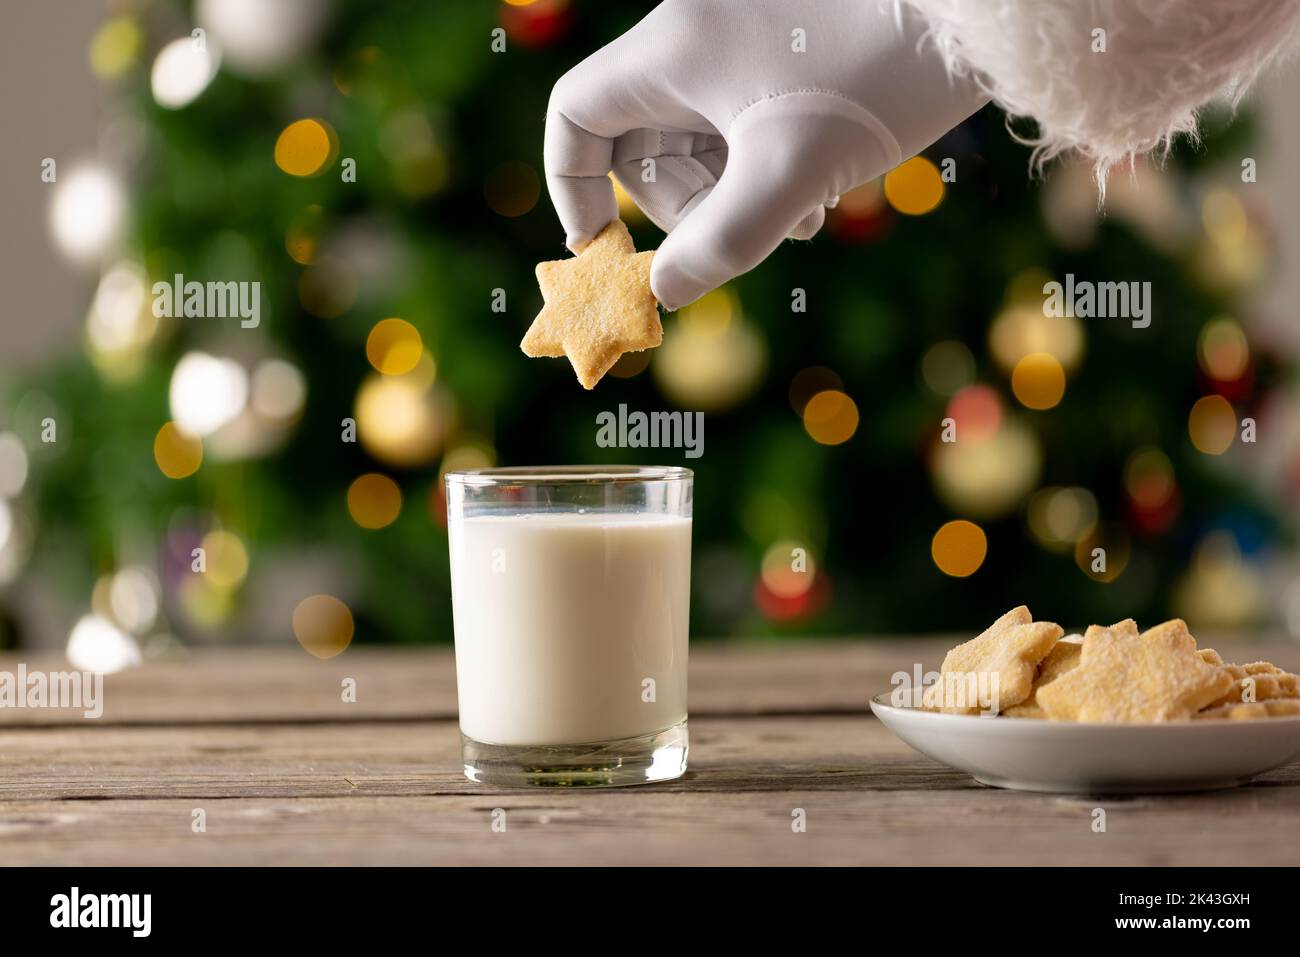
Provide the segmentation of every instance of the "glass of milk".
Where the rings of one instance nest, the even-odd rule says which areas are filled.
[[[445,475],[460,725],[465,775],[473,781],[495,785],[613,786],[672,779],[684,773],[687,762],[687,668],[693,474],[683,467],[589,466],[472,469]]]

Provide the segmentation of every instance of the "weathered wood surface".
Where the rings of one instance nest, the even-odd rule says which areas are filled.
[[[106,677],[104,714],[95,724],[257,723],[362,720],[450,719],[456,718],[455,673],[451,649],[352,648],[332,660],[313,659],[296,646],[282,648],[198,649],[179,656],[148,660],[144,666]],[[689,709],[693,716],[811,713],[869,713],[868,698],[890,688],[889,677],[897,671],[912,672],[915,665],[937,670],[945,652],[960,639],[953,637],[844,641],[804,640],[782,643],[695,644],[691,651]],[[1211,639],[1200,644],[1219,648],[1229,661],[1271,660],[1291,670],[1300,670],[1300,642],[1251,642]],[[0,729],[12,725],[87,724],[79,710],[0,709]],[[24,656],[0,653],[0,671],[14,672],[21,660],[29,669],[67,670],[66,660],[55,654]],[[357,702],[343,704],[340,683],[349,676],[357,681]]]
[[[330,663],[283,651],[208,651],[111,677],[103,720],[36,712],[0,714],[0,864],[671,864],[675,863],[896,864],[979,863],[1259,865],[1300,863],[1300,763],[1270,773],[1247,787],[1208,794],[1118,799],[1034,795],[987,788],[910,750],[865,712],[868,695],[888,688],[888,675],[917,661],[932,666],[951,640],[693,648],[691,699],[691,772],[679,782],[605,791],[500,791],[473,785],[460,774],[452,660],[445,651],[383,652],[354,649]],[[1251,646],[1230,655],[1300,666],[1300,646]],[[358,678],[357,704],[339,703],[339,680]],[[1107,809],[1107,833],[1091,831],[1093,808]],[[807,833],[791,831],[795,808],[807,812]],[[496,807],[506,810],[506,833],[490,828]],[[206,833],[191,830],[195,808],[206,812]],[[7,655],[0,670],[12,670],[17,659]]]

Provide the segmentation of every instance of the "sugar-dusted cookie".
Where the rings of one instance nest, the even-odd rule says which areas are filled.
[[[1220,667],[1206,662],[1197,654],[1195,641],[1182,621],[1176,618],[1138,635],[1131,619],[1109,628],[1092,625],[1085,634],[1079,665],[1038,691],[1037,700],[1050,719],[1105,723],[1148,723],[1186,719],[1228,691],[1233,679]]]
[[[1030,695],[1022,702],[1007,709],[1004,714],[1010,717],[1032,718],[1041,719],[1046,718],[1046,714],[1037,702],[1037,690],[1075,667],[1079,660],[1082,648],[1082,635],[1066,635],[1058,640],[1038,667]]]
[[[922,706],[947,713],[974,714],[982,710],[971,691],[984,690],[996,696],[996,710],[1000,712],[1025,700],[1031,692],[1037,667],[1050,651],[1062,633],[1060,626],[1049,622],[1034,622],[1027,607],[1021,606],[1003,615],[980,635],[950,650],[941,665],[940,680],[926,689]],[[966,691],[965,695],[953,695],[954,689]]]
[[[583,387],[591,390],[623,353],[654,348],[662,343],[662,330],[657,303],[650,289],[649,276],[653,251],[637,253],[625,223],[617,219],[609,223],[575,258],[538,263],[535,271],[545,304],[527,331],[520,345],[526,356],[568,357]]]
[[[1225,664],[1220,667],[1233,678],[1233,684],[1227,692],[1207,707],[1213,707],[1222,705],[1247,703],[1277,699],[1290,699],[1300,697],[1300,676],[1285,671],[1269,662],[1256,662],[1243,665]]]
[[[1234,703],[1208,708],[1193,715],[1197,719],[1257,720],[1271,717],[1300,716],[1300,698],[1279,698],[1251,703]]]

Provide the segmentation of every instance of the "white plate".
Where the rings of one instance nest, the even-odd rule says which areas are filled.
[[[1235,786],[1300,757],[1300,715],[1247,721],[1206,720],[1150,725],[1107,725],[1010,718],[951,715],[889,705],[890,692],[871,699],[872,712],[896,735],[921,753],[974,776],[977,781],[991,786],[1040,792],[1111,793],[1194,791]]]

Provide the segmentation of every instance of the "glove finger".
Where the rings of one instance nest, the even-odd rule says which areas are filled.
[[[544,147],[544,162],[549,193],[566,235],[566,245],[576,253],[589,242],[608,223],[617,216],[617,206],[612,186],[607,176],[612,167],[613,141],[583,129],[558,110],[550,109],[547,114]]]
[[[790,239],[801,240],[809,240],[820,230],[825,220],[826,206],[818,205],[793,228],[788,235]]]
[[[635,44],[625,35],[572,68],[554,85],[547,110],[544,146],[544,161],[547,183],[555,208],[566,233],[566,244],[576,253],[617,215],[617,204],[607,175],[620,160],[614,153],[616,142],[632,131],[691,138],[693,133],[659,134],[657,127],[668,124],[684,129],[698,128],[712,130],[704,119],[656,89],[656,74],[639,63]]]
[[[651,265],[651,288],[658,301],[672,312],[757,265],[787,237],[798,232],[813,235],[824,217],[817,185],[790,175],[795,164],[780,144],[737,143],[732,147],[726,168],[717,185],[686,208],[675,229],[666,237]]]
[[[654,166],[644,166],[645,160],[630,160],[615,167],[615,174],[631,198],[650,220],[667,233],[675,228],[702,191],[711,190],[716,184],[717,178],[708,168],[694,157],[669,155],[654,158]]]
[[[669,234],[651,263],[651,289],[661,304],[673,311],[761,263],[788,235],[811,235],[824,219],[823,205],[843,191],[888,169],[896,152],[848,105],[832,98],[806,99],[792,97],[759,103],[742,113],[728,131],[729,151],[724,171],[715,188]]]
[[[691,205],[702,199],[700,193],[713,187],[725,166],[727,145],[720,136],[696,133],[643,129],[632,131],[618,138],[614,147],[615,175],[630,197],[649,219],[666,232],[672,231]]]

